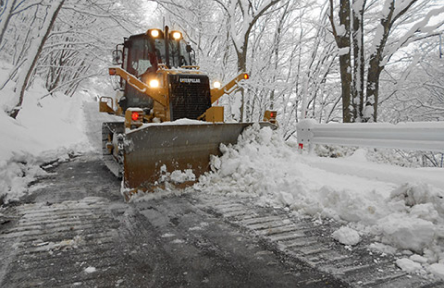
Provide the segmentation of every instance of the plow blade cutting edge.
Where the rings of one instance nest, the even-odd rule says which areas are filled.
[[[150,191],[152,186],[157,183],[162,175],[166,171],[170,173],[176,170],[180,170],[191,169],[196,177],[208,171],[210,166],[210,155],[221,156],[219,148],[221,143],[226,144],[235,144],[239,136],[245,128],[252,125],[252,123],[207,123],[209,124],[189,125],[150,125],[137,130],[132,131],[126,134],[124,157],[124,184],[125,188],[138,188],[146,191]]]

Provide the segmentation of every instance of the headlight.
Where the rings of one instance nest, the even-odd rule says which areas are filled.
[[[155,38],[159,37],[160,33],[159,30],[153,29],[155,30],[151,30],[150,33],[153,38]]]
[[[149,86],[152,88],[158,88],[160,84],[158,80],[157,79],[153,79],[149,81]]]
[[[213,84],[213,87],[217,89],[220,89],[221,87],[221,82],[217,81],[216,80]]]
[[[177,31],[173,31],[172,33],[173,39],[178,40],[180,40],[182,38],[182,34],[181,33]]]

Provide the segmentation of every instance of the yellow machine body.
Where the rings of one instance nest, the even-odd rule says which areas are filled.
[[[99,102],[99,111],[123,116],[122,122],[111,122],[103,123],[102,133],[104,161],[113,173],[123,177],[123,186],[134,192],[138,190],[151,191],[158,185],[164,175],[173,171],[190,169],[196,177],[209,170],[210,155],[220,155],[219,148],[221,144],[234,144],[242,131],[253,123],[224,123],[224,110],[222,106],[212,106],[219,98],[236,90],[241,81],[248,79],[248,74],[241,73],[221,88],[210,88],[209,78],[193,62],[192,49],[177,35],[178,31],[169,31],[167,26],[164,31],[157,29],[150,29],[144,34],[134,35],[125,39],[122,50],[116,50],[114,57],[120,59],[121,68],[117,66],[109,68],[109,75],[120,76],[120,97],[113,99],[109,97],[102,97]],[[276,112],[266,112],[264,125],[274,126]],[[176,121],[184,118],[198,121],[191,123],[169,124],[164,122]]]

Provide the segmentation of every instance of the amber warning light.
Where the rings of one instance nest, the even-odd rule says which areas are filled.
[[[244,79],[247,80],[249,79],[249,75],[246,73],[244,73]]]
[[[267,112],[266,110],[264,114],[264,118],[263,120],[268,122],[275,123],[276,123],[276,119],[277,113],[278,112],[274,111],[267,110]]]

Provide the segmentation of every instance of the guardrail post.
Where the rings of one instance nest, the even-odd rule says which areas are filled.
[[[309,152],[311,152],[313,148],[312,144],[313,132],[312,133],[313,127],[318,123],[313,119],[302,119],[297,125],[297,137],[299,152],[302,153],[304,148],[308,146],[309,150]]]

